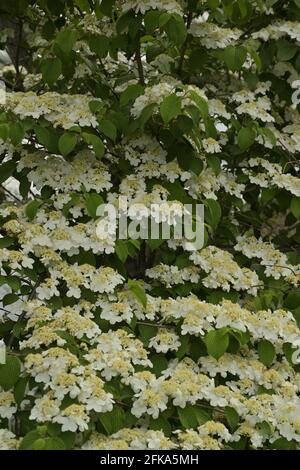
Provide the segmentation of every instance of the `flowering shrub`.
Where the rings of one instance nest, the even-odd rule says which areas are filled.
[[[0,46],[7,51],[13,63],[0,67],[0,77],[7,89],[1,92],[0,117],[0,287],[0,346],[7,349],[0,367],[0,449],[298,449],[300,444],[299,358],[300,282],[300,184],[298,180],[300,143],[299,87],[300,73],[300,2],[272,0],[142,0],[26,0],[0,3]],[[97,208],[106,201],[117,207],[120,195],[133,204],[161,204],[167,220],[169,203],[205,205],[205,245],[195,251],[188,250],[186,240],[118,238],[109,223],[106,231],[99,232]]]

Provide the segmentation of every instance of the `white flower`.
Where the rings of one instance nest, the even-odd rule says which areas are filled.
[[[82,432],[89,428],[88,427],[89,418],[85,410],[85,407],[82,405],[73,404],[62,410],[60,414],[53,418],[53,422],[55,422],[62,425],[62,432],[70,431],[73,432],[80,431]]]

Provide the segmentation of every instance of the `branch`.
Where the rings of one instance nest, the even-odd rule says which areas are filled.
[[[144,86],[145,84],[144,72],[143,67],[141,56],[141,54],[140,41],[139,41],[135,56],[135,58],[137,62],[138,71],[140,84]]]
[[[0,188],[16,201],[19,202],[21,202],[21,199],[20,199],[16,196],[2,184],[1,183]]]
[[[27,300],[29,301],[34,299],[37,287],[39,286],[42,280],[42,277],[39,277],[34,286],[30,294],[29,295]],[[10,336],[7,344],[9,348],[11,348],[13,344],[16,337],[15,336],[13,332],[12,332]],[[26,313],[24,310],[19,317],[16,323],[16,324],[24,320]]]
[[[188,43],[188,38],[186,38],[184,42],[181,50],[177,73],[180,75],[181,75],[186,51]],[[186,25],[187,31],[190,27],[193,19],[193,13],[191,12],[189,12],[187,18]]]
[[[20,59],[21,47],[23,28],[23,21],[20,19],[18,23],[18,33],[16,51],[15,61],[16,77],[16,82],[15,86],[19,83],[20,75]]]

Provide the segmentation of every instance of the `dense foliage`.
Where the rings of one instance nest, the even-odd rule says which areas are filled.
[[[300,119],[298,102],[300,95],[300,1],[262,0],[101,0],[0,0],[0,48],[6,50],[12,62],[0,68],[0,78],[6,85],[0,96],[0,233],[0,339],[6,346],[6,362],[0,365],[0,449],[297,449],[300,441],[299,362],[300,278],[300,185],[299,181]],[[189,252],[185,240],[117,240],[111,227],[99,237],[97,207],[105,201],[117,205],[119,196],[126,196],[130,203],[161,203],[162,217],[168,218],[169,203],[205,205],[205,247]]]

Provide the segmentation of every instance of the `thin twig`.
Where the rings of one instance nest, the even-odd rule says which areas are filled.
[[[31,292],[28,297],[28,301],[32,300],[34,298],[36,291],[42,280],[42,279],[43,278],[39,277],[34,286]],[[13,344],[15,337],[14,333],[12,333],[8,341],[8,347],[11,348]],[[21,322],[25,317],[26,313],[26,311],[23,311],[21,315],[19,317],[16,323],[17,324]]]
[[[139,41],[135,56],[135,58],[137,62],[138,71],[140,84],[144,86],[145,84],[144,70],[143,67],[141,56],[141,50],[140,41]]]
[[[177,71],[179,75],[182,73],[183,63],[184,63],[185,53],[187,48],[188,42],[188,37],[187,37],[184,42],[182,47],[179,60],[178,69]],[[191,12],[189,12],[187,18],[186,25],[187,31],[190,27],[193,19],[193,13]]]
[[[2,184],[1,184],[0,188],[15,200],[15,201],[20,202],[22,201],[16,196]]]

